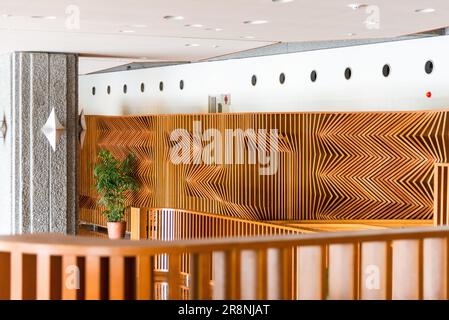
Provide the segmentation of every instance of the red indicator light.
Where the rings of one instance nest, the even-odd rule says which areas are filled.
[[[433,97],[432,96],[432,94],[430,91],[426,93],[426,97],[429,98]]]

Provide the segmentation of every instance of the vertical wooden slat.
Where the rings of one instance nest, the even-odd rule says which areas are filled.
[[[387,274],[392,272],[387,270],[387,260],[388,251],[385,242],[369,242],[361,244],[361,268],[362,272],[361,275],[360,298],[366,300],[383,300],[387,299]]]
[[[230,250],[225,253],[226,257],[226,273],[225,271],[226,277],[226,299],[231,300],[236,300],[240,299],[240,276],[241,276],[240,272],[241,268],[240,259],[240,250]]]
[[[447,243],[445,238],[436,238],[434,239],[424,239],[423,265],[423,299],[430,300],[442,300],[447,299],[447,279],[448,275],[447,264],[447,251],[446,247]]]
[[[293,250],[291,247],[281,248],[281,266],[280,270],[281,286],[282,286],[281,293],[281,298],[284,300],[289,300],[293,299],[293,271],[294,273],[293,266]]]
[[[137,259],[137,300],[148,300],[153,299],[154,282],[153,277],[153,273],[154,257],[145,255],[146,256],[138,256]]]
[[[192,279],[191,284],[191,299],[196,300],[207,300],[211,298],[210,281],[211,280],[210,267],[212,256],[210,253],[203,253],[199,254],[191,254],[190,257],[191,269],[191,275]]]
[[[6,300],[10,299],[11,291],[11,254],[7,252],[0,252],[0,300]]]
[[[101,257],[97,256],[87,256],[86,259],[86,300],[100,300],[101,298]]]
[[[67,255],[63,255],[62,258],[62,282],[61,280],[62,287],[62,300],[76,300],[77,298],[78,283],[80,280],[80,275],[78,271],[77,260],[77,256]]]
[[[181,278],[180,269],[181,255],[179,254],[170,254],[168,260],[169,258],[169,285],[168,283],[169,289],[168,287],[169,293],[169,299],[172,300],[179,300],[180,298],[180,292]]]
[[[125,258],[122,256],[112,256],[109,260],[109,281],[110,285],[109,290],[109,300],[121,300],[125,299]]]
[[[257,290],[256,288],[257,295],[257,299],[260,300],[266,300],[267,298],[267,276],[268,278],[267,271],[267,254],[266,249],[259,249],[257,252]]]
[[[37,257],[37,300],[50,300],[51,284],[51,259],[50,255],[46,254],[38,254]]]

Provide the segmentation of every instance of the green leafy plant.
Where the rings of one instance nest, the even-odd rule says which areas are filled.
[[[117,159],[107,150],[99,150],[97,157],[97,162],[94,169],[95,188],[102,198],[97,202],[106,208],[106,209],[103,213],[109,222],[120,222],[123,218],[128,207],[125,203],[125,193],[128,191],[137,191],[139,188],[138,184],[133,175],[135,164],[135,157],[133,154],[129,154],[123,161]]]

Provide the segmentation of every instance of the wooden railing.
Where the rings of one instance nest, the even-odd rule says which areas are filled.
[[[416,229],[402,229],[257,237],[192,240],[182,241],[146,241],[112,240],[55,235],[0,236],[0,299],[155,299],[159,274],[152,266],[157,255],[165,254],[169,256],[169,269],[167,282],[163,285],[170,299],[188,298],[193,299],[323,299],[447,299],[449,295],[448,277],[449,227],[432,227]],[[183,285],[180,274],[182,254],[191,254],[191,274],[188,296],[183,296]],[[208,263],[212,255],[213,269]]]

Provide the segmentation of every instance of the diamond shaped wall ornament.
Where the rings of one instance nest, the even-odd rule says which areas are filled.
[[[56,149],[56,147],[60,140],[60,138],[65,130],[65,128],[64,128],[56,117],[54,108],[53,108],[44,126],[42,127],[41,131],[42,131],[49,142],[54,152]]]
[[[4,114],[3,119],[0,123],[0,138],[5,139],[6,139],[7,128],[6,115],[5,116]]]
[[[83,148],[87,128],[86,121],[85,117],[84,110],[82,110],[79,116],[79,123],[80,127],[79,134],[79,141],[81,149]]]

